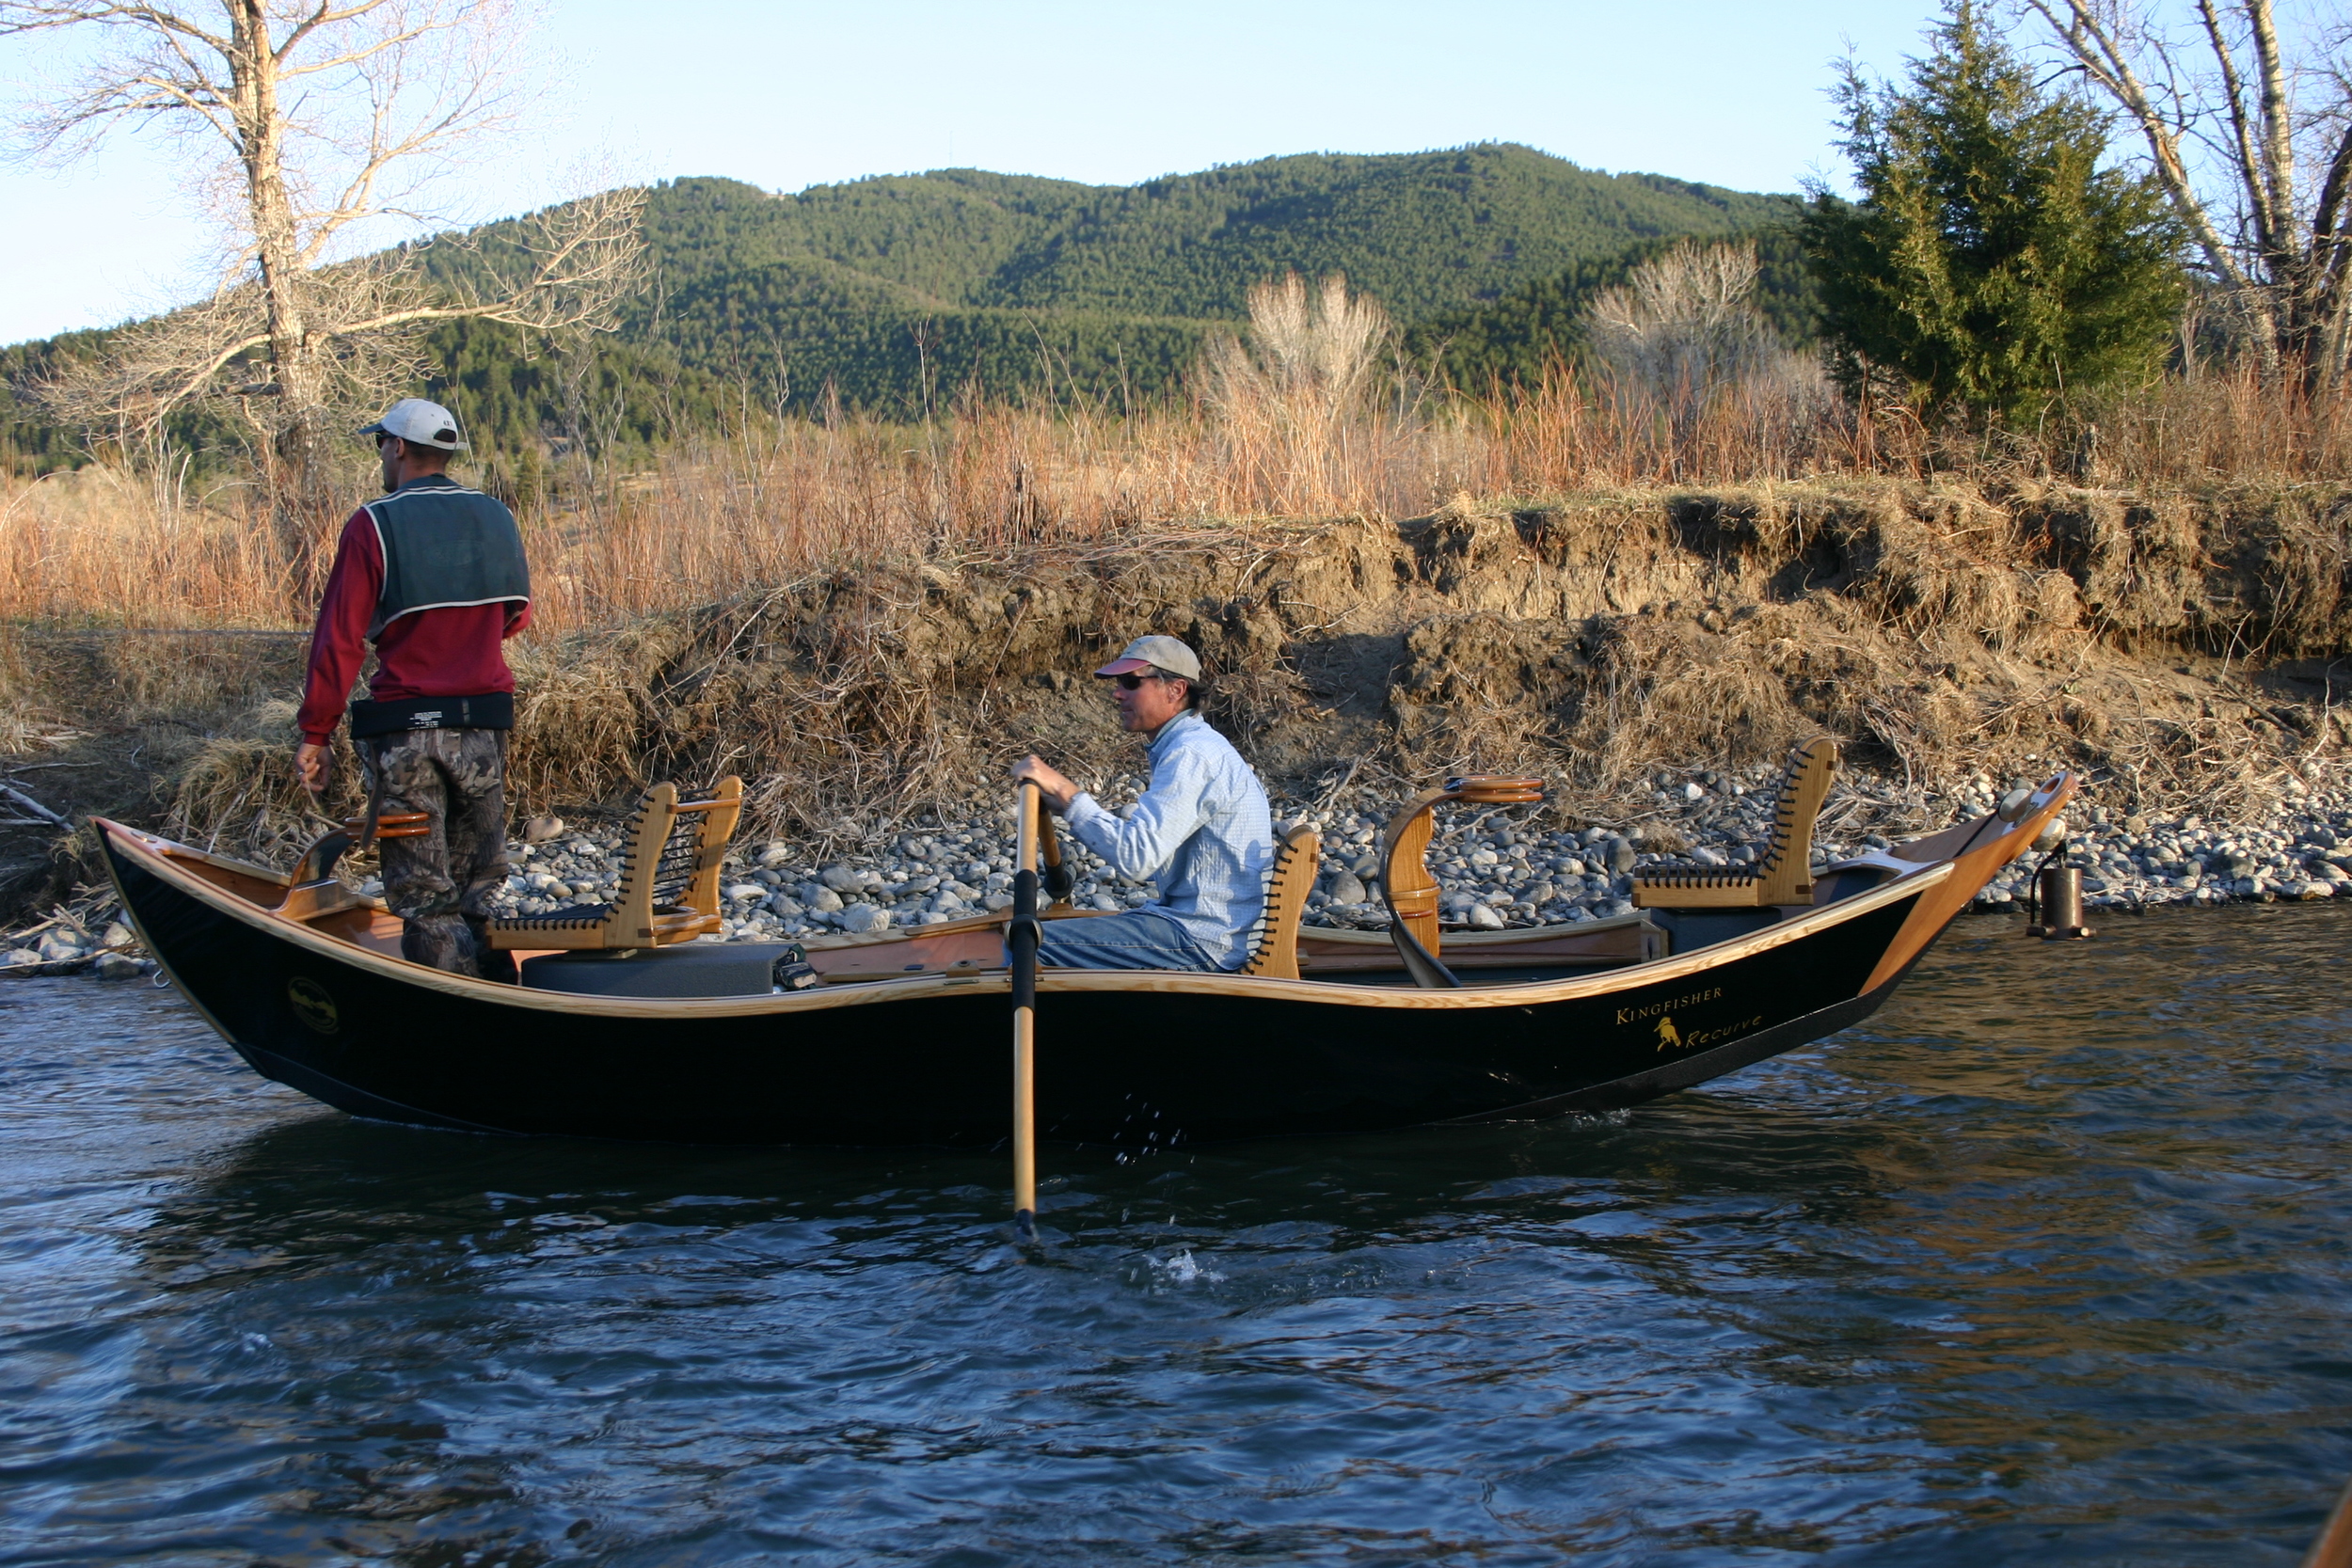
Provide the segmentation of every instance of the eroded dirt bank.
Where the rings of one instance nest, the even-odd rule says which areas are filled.
[[[1854,768],[1903,784],[1906,801],[2062,765],[2088,770],[2096,798],[2120,810],[2251,819],[2338,755],[2347,736],[2334,702],[2351,688],[2350,494],[2319,486],[2153,498],[2054,486],[2002,494],[1881,482],[1564,497],[1540,504],[1455,502],[1417,520],[1235,524],[1167,532],[1100,551],[884,565],[752,591],[691,614],[526,641],[515,769],[524,808],[613,803],[647,778],[741,771],[754,785],[757,832],[845,844],[995,789],[1007,758],[1033,746],[1105,775],[1135,764],[1084,671],[1131,636],[1156,629],[1194,641],[1216,675],[1219,721],[1295,801],[1396,799],[1410,782],[1471,768],[1537,771],[1556,781],[1555,817],[1623,826],[1652,807],[1662,772],[1748,769],[1821,728],[1838,736]],[[0,636],[13,781],[60,813],[106,811],[239,845],[281,847],[303,832],[287,763],[301,643],[294,638],[103,636],[19,629]],[[55,897],[75,874],[50,830],[17,825],[1,843],[13,908]]]

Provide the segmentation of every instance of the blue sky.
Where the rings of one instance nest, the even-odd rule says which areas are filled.
[[[1806,175],[1838,176],[1825,94],[1832,61],[1849,49],[1882,74],[1918,49],[1931,0],[1616,3],[1459,0],[1444,8],[1383,0],[1115,4],[677,0],[655,7],[607,0],[546,0],[527,63],[543,86],[530,124],[447,182],[444,211],[458,220],[497,216],[547,198],[584,163],[637,180],[718,173],[783,191],[867,175],[958,165],[1109,183],[1298,151],[1395,152],[1491,139],[1524,142],[1592,167],[1649,170],[1750,190],[1792,190]],[[67,169],[0,167],[0,204],[15,233],[0,294],[0,343],[135,316],[202,291],[212,249],[193,209],[193,174],[163,141],[130,139]],[[54,50],[20,40],[0,43],[0,75],[22,89],[59,69]]]

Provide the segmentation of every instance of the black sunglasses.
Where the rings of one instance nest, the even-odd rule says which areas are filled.
[[[1164,679],[1164,675],[1156,672],[1148,674],[1123,673],[1111,677],[1120,689],[1131,691],[1137,689],[1143,681]]]

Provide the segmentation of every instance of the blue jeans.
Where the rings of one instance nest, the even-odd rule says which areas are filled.
[[[1041,922],[1041,963],[1045,966],[1079,969],[1140,970],[1149,969],[1222,972],[1224,968],[1173,917],[1149,911],[1131,911],[1120,914]]]

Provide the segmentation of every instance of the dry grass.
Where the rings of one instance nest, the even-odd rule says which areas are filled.
[[[925,427],[866,421],[773,426],[670,449],[649,469],[566,494],[525,518],[545,631],[573,631],[880,562],[989,561],[1029,550],[1108,546],[1247,518],[1406,517],[1432,513],[1453,497],[1527,498],[1673,484],[1743,485],[1842,476],[1944,477],[1995,489],[2067,479],[2152,496],[2303,483],[2338,483],[2352,476],[2352,402],[2315,402],[2242,374],[2218,374],[2099,404],[2047,436],[1931,439],[1905,416],[1875,417],[1775,373],[1737,377],[1710,387],[1692,412],[1688,388],[1554,380],[1526,394],[1336,413],[1270,373],[1224,379],[1217,399],[1130,417],[982,404]],[[288,560],[240,487],[205,492],[95,467],[0,485],[0,620],[22,624],[208,627],[301,626],[320,583],[319,550]]]

